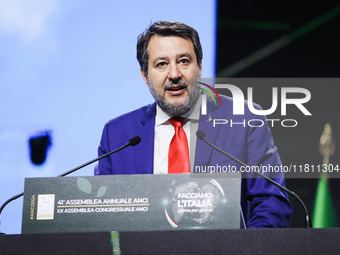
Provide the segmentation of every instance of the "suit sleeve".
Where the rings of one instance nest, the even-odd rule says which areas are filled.
[[[266,228],[273,227],[278,228],[289,227],[292,210],[291,204],[286,193],[277,187],[265,180],[256,176],[252,173],[248,173],[245,180],[246,190],[246,195],[249,207],[248,228]],[[247,139],[247,162],[249,166],[260,166],[263,174],[265,174],[283,186],[285,185],[284,174],[281,167],[282,165],[277,149],[274,144],[272,135],[267,123],[266,118],[262,116],[252,116],[259,121],[257,126],[264,125],[260,127],[255,127],[256,125],[249,127]]]
[[[98,165],[95,167],[94,172],[95,175],[108,175],[112,174],[111,167],[111,158],[109,157],[104,157],[98,161]],[[107,123],[104,127],[101,139],[100,144],[98,148],[98,157],[99,157],[109,152],[109,148],[108,129],[108,125]]]

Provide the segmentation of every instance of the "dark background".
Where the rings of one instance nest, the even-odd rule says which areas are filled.
[[[227,1],[219,0],[218,4],[217,37],[217,62],[216,69],[217,77],[250,78],[258,77],[293,78],[304,78],[308,77],[321,78],[340,77],[340,1],[303,0],[287,1],[251,0]],[[331,122],[336,143],[339,144],[340,130],[339,116],[338,112],[340,108],[338,97],[340,86],[325,86],[321,85],[311,87],[303,86],[311,91],[312,97],[307,108],[314,116],[304,118],[297,128],[287,130],[279,127],[271,129],[281,157],[283,164],[321,164],[323,159],[319,152],[319,141],[324,125],[327,121]],[[297,179],[286,178],[286,186],[294,191],[302,198],[311,215],[313,211],[315,195],[318,179]],[[267,51],[264,57],[256,57],[244,62],[241,68],[231,72],[229,67],[252,54],[276,41],[281,38],[284,43],[282,47]],[[295,199],[291,198],[294,209],[291,227],[304,227],[304,212],[301,206]],[[339,221],[340,203],[340,179],[329,179],[331,190]],[[271,104],[271,94],[258,92],[257,102],[263,106]],[[340,164],[340,154],[336,148],[335,153],[331,158],[331,163]]]

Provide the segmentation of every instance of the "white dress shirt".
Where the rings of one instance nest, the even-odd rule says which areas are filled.
[[[168,120],[172,117],[166,113],[157,105],[156,108],[155,124],[154,147],[154,158],[153,162],[154,174],[168,174],[168,154],[170,143],[175,132],[175,128]],[[196,144],[196,138],[195,141],[191,141],[190,136],[191,132],[193,132],[193,127],[197,131],[198,123],[198,114],[194,114],[189,112],[180,117],[187,118],[184,122],[183,127],[187,137],[189,148],[189,154],[191,159],[194,158],[191,154],[191,147]],[[194,107],[195,111],[193,112],[197,113],[197,107],[199,112],[199,108],[200,104],[196,103]],[[190,160],[190,164],[192,167],[192,161]]]

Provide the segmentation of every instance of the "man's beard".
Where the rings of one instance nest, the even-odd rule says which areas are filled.
[[[196,82],[192,84],[191,88],[189,90],[189,87],[188,83],[182,80],[180,82],[176,82],[177,85],[178,84],[185,85],[188,93],[188,95],[184,102],[180,103],[177,105],[172,105],[165,99],[164,95],[166,92],[166,88],[174,84],[176,84],[172,82],[166,83],[163,88],[163,95],[159,94],[154,88],[154,87],[150,81],[148,79],[148,86],[150,91],[159,107],[165,112],[174,117],[183,115],[188,112],[189,112],[191,107],[196,103],[200,95],[200,91],[196,84]]]

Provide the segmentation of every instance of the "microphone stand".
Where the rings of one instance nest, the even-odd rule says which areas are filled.
[[[128,143],[121,147],[113,151],[107,153],[99,157],[85,163],[79,166],[68,171],[57,176],[58,177],[63,177],[80,169],[103,158],[108,156],[121,150],[129,146],[134,146],[140,143],[141,139],[139,136],[138,136],[131,138]],[[12,197],[3,203],[3,204],[0,208],[0,215],[7,204],[15,200],[24,195],[24,192],[22,192]],[[5,235],[5,233],[0,232],[1,235]],[[0,225],[1,227],[1,223]]]
[[[252,171],[254,170],[248,166],[248,165],[241,161],[212,144],[206,139],[206,136],[203,131],[199,130],[195,133],[199,139],[204,141],[210,146],[219,152],[238,163],[248,169],[251,169],[252,172],[263,178],[274,185],[288,193],[290,195],[296,198],[300,203],[303,207],[305,212],[305,222],[306,228],[312,228],[312,222],[310,216],[306,207],[304,203],[300,197],[297,194],[278,183],[271,179],[267,176],[263,174],[256,171]]]

